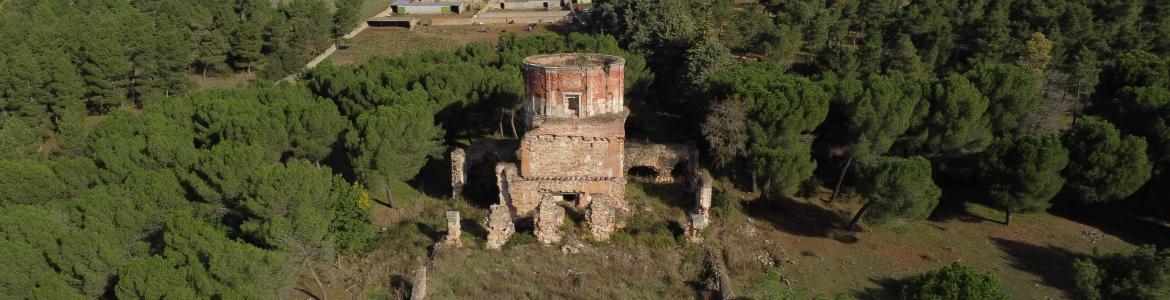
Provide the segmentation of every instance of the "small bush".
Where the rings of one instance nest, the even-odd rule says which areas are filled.
[[[1008,299],[1007,295],[995,280],[989,273],[980,273],[969,267],[958,263],[954,263],[949,266],[912,277],[907,284],[902,287],[901,294],[901,299]]]
[[[526,232],[517,232],[511,236],[508,240],[505,245],[512,247],[533,244],[537,243],[537,240],[534,234]]]

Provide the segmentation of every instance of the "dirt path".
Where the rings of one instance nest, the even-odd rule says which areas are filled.
[[[305,66],[302,72],[306,71],[315,67],[338,50],[337,44],[333,43],[323,52],[308,62]],[[351,39],[359,34],[369,28],[368,24],[363,21],[359,26],[342,37],[345,39]],[[282,79],[283,80],[291,82],[295,82],[295,78],[299,76],[300,72],[295,74],[292,74]],[[387,9],[374,16],[382,16],[391,14],[390,8]]]

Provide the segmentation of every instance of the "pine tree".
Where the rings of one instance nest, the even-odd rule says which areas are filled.
[[[1037,89],[1036,79],[1025,69],[1011,65],[996,63],[983,63],[976,66],[971,70],[964,74],[970,82],[978,88],[981,94],[985,95],[989,102],[987,113],[990,119],[993,131],[1000,134],[1015,131],[1026,117],[1040,106],[1042,100]]]
[[[951,75],[941,83],[935,85],[931,105],[931,113],[928,121],[929,127],[929,136],[926,146],[934,155],[952,156],[980,151],[990,143],[992,139],[991,120],[988,115],[989,100],[965,77],[958,75]]]
[[[444,130],[434,124],[433,111],[428,104],[417,102],[379,107],[358,117],[353,130],[349,131],[346,136],[346,147],[349,151],[350,163],[362,182],[373,184],[381,184],[391,201],[393,197],[390,193],[389,186],[391,181],[406,181],[416,176],[428,159],[438,157],[443,150],[442,141]]]
[[[917,156],[910,158],[897,158],[889,157],[880,159],[874,166],[870,167],[858,186],[858,190],[866,199],[865,203],[854,216],[847,228],[855,228],[859,221],[863,218],[869,223],[876,225],[888,223],[896,219],[921,219],[927,217],[937,205],[941,196],[941,191],[933,182],[930,162],[922,157]]]
[[[1151,176],[1151,164],[1146,155],[1146,142],[1144,138],[1127,135],[1122,136],[1118,129],[1106,121],[1093,118],[1085,118],[1064,134],[1061,141],[1069,151],[1069,165],[1063,172],[1067,181],[1065,187],[1076,199],[1085,204],[1098,204],[1124,198],[1136,192]]]
[[[28,159],[35,158],[41,146],[41,139],[19,118],[7,118],[0,125],[0,149],[4,149],[0,154],[0,160],[9,160]]]
[[[1065,180],[1060,174],[1069,162],[1069,151],[1062,146],[1058,136],[1052,135],[1043,136],[1019,136],[997,139],[982,155],[979,165],[982,180],[986,183],[989,188],[992,200],[1005,210],[1005,224],[1010,224],[1012,213],[1041,211],[1048,208],[1051,200],[1061,189]]]
[[[1024,51],[1019,60],[1019,65],[1026,70],[1039,82],[1043,82],[1044,76],[1047,69],[1052,60],[1052,56],[1053,42],[1046,37],[1042,32],[1034,32],[1026,42]]]

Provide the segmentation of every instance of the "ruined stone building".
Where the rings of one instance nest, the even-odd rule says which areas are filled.
[[[615,213],[629,213],[629,206],[625,198],[627,174],[634,168],[652,173],[649,180],[656,182],[692,182],[696,173],[694,160],[698,156],[692,145],[630,143],[626,141],[625,122],[629,114],[624,101],[624,58],[609,55],[570,53],[532,56],[524,60],[525,93],[522,106],[523,133],[518,142],[478,143],[467,149],[455,149],[451,154],[453,192],[459,194],[467,180],[466,170],[488,153],[505,158],[495,166],[496,183],[499,190],[499,207],[509,209],[514,220],[531,220],[543,200],[590,210],[591,220],[613,222]],[[597,228],[612,228],[613,224],[590,225]]]

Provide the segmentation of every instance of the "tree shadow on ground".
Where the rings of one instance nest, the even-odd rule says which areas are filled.
[[[967,203],[980,203],[979,200],[985,198],[986,193],[980,189],[970,185],[949,184],[941,186],[942,192],[939,204],[931,214],[928,219],[932,221],[941,222],[955,220],[970,223],[980,223],[985,221],[1002,223],[1002,221],[975,214],[971,212],[967,209]]]
[[[1170,247],[1170,227],[1163,224],[1149,217],[1138,216],[1123,207],[1117,207],[1123,204],[1095,207],[1074,204],[1062,199],[1056,199],[1057,204],[1048,211],[1053,214],[1078,223],[1096,228],[1104,233],[1114,236],[1130,244],[1137,245],[1152,244],[1160,248]]]
[[[461,229],[475,237],[485,237],[489,234],[487,230],[481,223],[473,219],[465,218],[460,220]]]
[[[447,159],[428,159],[426,163],[417,175],[406,183],[411,187],[432,198],[443,198],[451,195],[450,178],[450,165]]]
[[[1012,268],[1034,274],[1041,277],[1042,283],[1048,286],[1059,289],[1065,292],[1067,297],[1072,297],[1068,294],[1075,286],[1073,275],[1074,271],[1072,266],[1074,261],[1081,258],[1088,258],[1089,256],[1060,247],[1035,245],[1024,242],[992,237],[991,241],[1009,257]]]
[[[423,234],[433,242],[437,242],[441,240],[445,234],[445,230],[441,231],[435,228],[432,225],[420,222],[415,222],[415,226],[417,226],[419,232]]]
[[[896,299],[900,293],[903,285],[908,281],[904,278],[900,279],[891,278],[873,279],[871,277],[870,281],[878,286],[876,287],[868,287],[858,292],[854,295],[858,300],[877,299]]]
[[[688,192],[684,184],[680,183],[658,183],[636,182],[632,184],[638,185],[646,195],[652,198],[656,198],[664,204],[670,207],[686,210],[692,209],[695,205],[694,196]]]
[[[754,219],[767,221],[772,224],[774,228],[791,234],[809,237],[829,237],[844,243],[852,243],[857,241],[851,234],[844,234],[842,228],[848,221],[845,216],[817,204],[785,197],[780,197],[776,199],[763,198],[744,202],[744,212]]]

